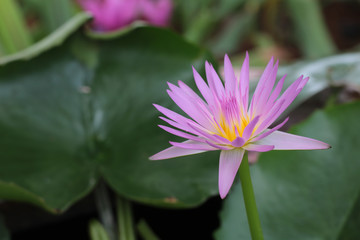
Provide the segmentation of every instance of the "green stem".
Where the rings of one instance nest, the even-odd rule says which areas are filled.
[[[89,231],[90,239],[93,240],[110,240],[106,231],[101,223],[97,220],[94,219],[90,221],[89,226]]]
[[[110,240],[115,240],[116,238],[116,227],[114,219],[112,207],[108,190],[104,182],[100,182],[96,188],[94,193],[95,195],[95,202],[102,225],[103,224],[104,228],[108,235]]]
[[[260,222],[259,215],[257,210],[255,198],[251,179],[249,165],[247,157],[245,155],[240,166],[239,171],[243,194],[246,210],[252,240],[264,240]]]
[[[136,239],[134,229],[133,223],[133,219],[131,207],[131,203],[127,200],[121,197],[121,196],[117,196],[117,212],[118,222],[119,240],[134,240]]]
[[[145,240],[159,240],[159,239],[147,223],[143,218],[139,223],[138,222],[137,229],[138,231],[140,236]]]

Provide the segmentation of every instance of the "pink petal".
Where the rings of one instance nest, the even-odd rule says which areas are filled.
[[[286,109],[293,101],[300,92],[307,82],[309,78],[303,78],[303,76],[301,76],[292,84],[291,84],[289,88],[285,90],[281,97],[277,100],[272,108],[272,109],[276,109],[280,103],[281,106],[279,110],[277,110],[277,113],[270,119],[269,119],[268,123],[269,124],[264,127],[266,128],[272,124]],[[272,112],[272,110],[271,109],[268,113],[268,114]]]
[[[227,54],[226,54],[224,58],[224,63],[225,87],[227,94],[234,93],[232,92],[236,91],[235,86],[236,88],[236,78],[234,72],[233,67],[229,58]]]
[[[179,80],[178,82],[179,86],[179,88],[174,88],[175,86],[170,84],[169,86],[173,87],[172,88],[171,90],[174,92],[177,92],[182,98],[189,99],[198,110],[202,112],[207,119],[209,120],[213,118],[213,116],[209,111],[208,105],[204,102],[202,98],[201,98],[188,86],[183,82]]]
[[[268,136],[256,142],[256,143],[260,144],[269,145],[274,145],[274,150],[303,150],[322,149],[326,149],[330,148],[330,145],[326,143],[313,139],[292,134],[279,131],[274,132]]]
[[[212,65],[207,62],[205,64],[206,75],[209,86],[213,94],[215,94],[216,98],[218,99],[222,99],[225,94],[224,86],[223,86],[222,82]]]
[[[264,82],[266,81],[270,74],[273,68],[274,57],[273,56],[267,65],[258,83],[254,93],[253,96],[251,103],[251,106],[256,105],[257,101],[260,96],[260,93],[264,87]]]
[[[280,116],[286,109],[294,100],[297,96],[302,90],[304,86],[305,86],[309,79],[309,77],[307,77],[302,79],[301,80],[296,87],[296,89],[289,93],[285,98],[285,102],[280,110],[280,111],[277,116],[276,116],[274,120]],[[285,91],[283,95],[287,92]],[[281,96],[279,99],[280,100]]]
[[[178,123],[183,125],[187,125],[187,122],[191,120],[171,110],[159,105],[155,104],[152,105],[160,112],[170,119]]]
[[[176,142],[174,142],[170,141],[170,144],[176,147],[187,149],[200,150],[208,151],[219,150],[216,148],[211,146],[206,143],[204,143],[196,141],[188,140],[190,141],[180,142],[182,143]]]
[[[195,154],[206,152],[205,150],[186,149],[173,146],[172,146],[154,155],[149,158],[151,160],[161,160],[173,158],[178,157]]]
[[[192,89],[183,82],[179,80],[178,83],[179,86],[184,92],[185,93],[192,99],[197,102],[197,103],[202,105],[203,107],[207,108],[207,104],[195,93]]]
[[[246,141],[250,138],[255,127],[259,120],[259,116],[258,116],[254,118],[245,128],[243,132],[243,135],[242,136],[245,140]]]
[[[255,142],[262,139],[266,137],[275,131],[281,128],[289,119],[289,118],[288,116],[285,120],[273,128],[268,130],[260,135],[256,137],[251,141]]]
[[[221,151],[220,157],[219,168],[219,190],[220,196],[222,199],[226,197],[233,182],[240,165],[245,151],[241,149],[233,149],[235,150]]]
[[[159,118],[161,119],[173,126],[180,129],[190,132],[193,132],[191,128],[188,127],[189,122],[190,123],[199,127],[201,126],[192,120],[182,116],[183,115],[181,115],[166,108],[156,104],[153,104],[156,109],[167,117],[170,119],[168,119],[161,117]]]
[[[280,110],[285,101],[286,100],[283,100],[277,104],[269,111],[268,115],[271,114],[271,115],[266,117],[261,123],[256,130],[254,134],[254,136],[255,136],[267,129],[273,122],[276,118],[275,117]]]
[[[195,69],[193,66],[193,73],[195,82],[197,86],[197,87],[207,103],[210,105],[214,105],[214,98],[211,92],[209,87],[208,86],[199,74]]]
[[[284,75],[278,82],[274,90],[268,100],[268,103],[267,104],[273,105],[275,101],[278,97],[280,93],[284,83],[285,79],[287,75]]]
[[[202,111],[201,111],[200,107],[192,102],[187,98],[182,95],[180,91],[173,92],[169,90],[167,91],[170,97],[186,114],[194,120],[201,125],[206,128],[212,129],[213,127],[209,120],[207,115]]]
[[[245,150],[259,152],[265,152],[270,151],[274,149],[274,145],[261,145],[253,144],[249,144],[247,145],[242,147],[245,149]]]
[[[159,118],[164,121],[171,125],[172,126],[181,130],[195,134],[195,133],[192,132],[191,129],[188,128],[176,122],[161,116]]]
[[[236,137],[236,139],[231,142],[232,146],[237,147],[242,147],[244,145],[245,141],[244,139],[240,137]]]
[[[267,81],[265,82],[259,97],[257,102],[256,103],[256,111],[254,114],[258,115],[262,113],[265,106],[269,98],[271,91],[272,90],[275,83],[278,67],[279,61],[277,61],[271,73],[267,79]]]
[[[233,149],[232,147],[221,145],[215,143],[209,142],[211,141],[206,141],[206,143],[213,147],[218,149],[219,150],[229,150]]]
[[[243,112],[247,111],[248,105],[249,86],[249,57],[248,52],[246,52],[246,56],[242,65],[242,66],[240,74],[240,93],[241,91],[242,112]]]
[[[227,139],[218,135],[209,133],[207,131],[200,128],[199,127],[192,124],[189,124],[190,127],[194,130],[195,130],[196,134],[208,139],[216,143],[223,144],[231,144],[231,142]]]
[[[204,142],[206,141],[196,136],[189,134],[183,132],[166,126],[160,125],[158,125],[159,127],[168,132],[174,135],[191,140],[202,142]]]

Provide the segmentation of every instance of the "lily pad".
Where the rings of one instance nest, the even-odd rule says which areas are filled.
[[[148,157],[168,146],[169,135],[157,127],[159,114],[151,103],[156,103],[173,108],[170,98],[166,95],[167,81],[175,83],[179,78],[193,87],[192,64],[202,73],[205,60],[212,58],[206,51],[185,41],[179,36],[169,30],[150,27],[139,27],[110,40],[90,39],[78,32],[73,35],[61,45],[33,56],[28,60],[13,58],[0,67],[0,146],[0,198],[27,202],[41,206],[52,212],[61,212],[86,195],[93,189],[99,178],[104,178],[117,193],[131,199],[145,203],[178,207],[183,206],[193,206],[199,204],[217,192],[217,156],[210,154],[158,162],[151,162]]]
[[[332,145],[332,149],[317,151],[274,151],[261,155],[258,163],[251,168],[251,172],[256,198],[265,239],[271,240],[286,239],[358,239],[360,232],[358,226],[359,222],[360,182],[360,163],[359,159],[360,151],[359,147],[360,141],[359,133],[360,129],[357,117],[360,113],[360,101],[350,104],[337,106],[329,108],[323,111],[318,111],[303,123],[293,128],[291,132],[300,135],[315,138],[326,142]],[[216,239],[226,240],[245,239],[251,239],[249,232],[240,184],[237,184],[226,201],[220,215],[221,221],[221,227],[215,234]]]

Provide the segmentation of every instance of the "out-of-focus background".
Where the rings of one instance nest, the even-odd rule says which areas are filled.
[[[208,47],[215,56],[222,58],[225,52],[231,55],[248,50],[256,53],[256,59],[265,63],[270,56],[275,56],[286,61],[308,58],[316,58],[347,51],[356,51],[359,47],[360,34],[359,1],[353,0],[342,1],[338,0],[324,0],[320,1],[306,0],[252,0],[201,0],[197,1],[185,0],[173,1],[171,20],[166,26],[182,35],[188,40],[199,45]],[[1,45],[5,45],[0,53],[3,55],[15,51],[8,46],[10,39],[17,42],[12,44],[25,47],[42,39],[58,28],[81,10],[81,1],[66,0],[60,1],[22,0],[14,1],[4,0],[1,7]],[[8,10],[7,5],[16,4],[16,14]],[[6,15],[13,15],[8,19]],[[104,11],[103,15],[110,14]]]

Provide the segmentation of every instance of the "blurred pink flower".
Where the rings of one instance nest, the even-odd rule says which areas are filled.
[[[83,9],[91,13],[94,17],[93,26],[96,31],[111,31],[119,29],[128,25],[137,20],[142,20],[156,26],[167,26],[171,18],[173,5],[171,0],[77,0]]]
[[[247,53],[240,72],[240,77],[236,78],[231,62],[226,54],[224,61],[224,67],[225,83],[222,82],[213,67],[207,61],[205,65],[207,84],[193,68],[195,82],[203,98],[199,97],[191,88],[181,81],[178,82],[178,86],[168,83],[169,87],[168,94],[172,99],[190,118],[181,115],[161,106],[154,104],[157,109],[168,118],[159,117],[175,128],[159,125],[159,127],[172,134],[185,138],[186,142],[170,142],[172,146],[150,157],[151,160],[159,160],[194,154],[209,151],[220,150],[219,177],[219,192],[222,199],[226,196],[233,182],[244,155],[245,151],[264,152],[272,150],[291,150],[328,149],[329,145],[320,141],[283,132],[278,130],[287,122],[288,118],[281,123],[271,129],[269,127],[285,110],[302,90],[309,78],[301,76],[295,81],[280,95],[285,76],[281,78],[275,86],[278,64],[278,60],[275,64],[272,57],[261,76],[252,98],[249,98],[249,58]]]

